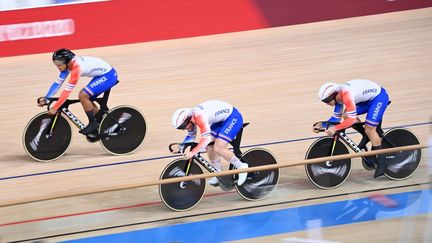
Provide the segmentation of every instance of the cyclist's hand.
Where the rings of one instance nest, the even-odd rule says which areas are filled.
[[[194,153],[190,151],[188,151],[184,153],[183,156],[187,159],[189,159],[193,157]]]
[[[53,108],[50,108],[48,112],[49,115],[55,115],[57,113],[57,109]]]
[[[326,133],[330,136],[334,136],[335,132],[336,134],[336,129],[333,127],[329,127],[326,131]]]
[[[322,128],[322,123],[320,122],[318,122],[314,124],[313,127],[313,132],[315,133],[319,133],[320,131],[323,127]]]
[[[172,154],[182,154],[184,150],[184,146],[182,144],[174,143],[169,146],[171,147],[169,147]]]
[[[39,97],[37,100],[37,105],[41,107],[48,104],[48,102],[45,97]]]

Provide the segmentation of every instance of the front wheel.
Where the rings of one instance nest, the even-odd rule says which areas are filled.
[[[413,175],[417,169],[421,160],[421,149],[416,149],[418,150],[404,151],[385,155],[387,167],[385,171],[385,176],[393,180],[401,180],[406,179]],[[389,148],[403,146],[415,145],[420,143],[418,139],[414,133],[409,130],[405,128],[395,128],[386,132],[382,140],[382,148]]]
[[[205,190],[206,182],[205,184],[205,179],[197,179],[190,181],[183,181],[175,183],[165,184],[159,184],[159,194],[162,201],[166,206],[173,210],[178,211],[183,211],[191,209],[197,205],[203,197]],[[189,161],[181,158],[180,158],[173,161],[167,165],[161,174],[160,179],[177,178],[186,176],[186,168]],[[190,166],[188,175],[196,175],[203,174],[203,170],[199,165],[192,161]]]
[[[32,158],[37,161],[44,162],[49,162],[60,158],[67,150],[71,142],[72,134],[71,126],[63,115],[59,113],[55,116],[51,116],[46,112],[42,112],[32,118],[26,126],[22,138],[25,151]]]
[[[274,169],[262,171],[249,172],[246,180],[240,187],[235,183],[235,188],[241,196],[247,200],[253,201],[262,199],[271,193],[275,188],[278,183],[279,179],[279,168]],[[242,160],[250,166],[248,167],[254,167],[266,165],[277,164],[277,160],[271,152],[265,149],[261,148],[254,148],[249,150],[242,154]]]
[[[129,154],[139,148],[145,138],[147,127],[144,117],[139,110],[131,106],[118,106],[108,111],[106,115],[103,118],[99,128],[99,137],[101,137],[100,142],[103,148],[105,148],[110,153],[117,155]]]
[[[344,160],[327,161],[319,163],[311,164],[306,164],[305,167],[306,173],[310,181],[316,186],[323,189],[332,189],[337,187],[341,185],[345,182],[349,175],[351,171],[351,159],[342,159]],[[316,140],[309,148],[306,154],[305,158],[306,160],[324,157],[337,155],[348,154],[349,152],[347,148],[341,141],[337,140],[334,142],[333,138],[329,137],[323,137]]]

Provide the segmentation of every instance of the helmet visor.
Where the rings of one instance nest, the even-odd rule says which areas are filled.
[[[337,92],[334,92],[334,93],[324,99],[320,100],[323,101],[321,102],[328,103],[334,100],[337,94]]]
[[[176,128],[180,130],[181,130],[185,129],[190,122],[191,121],[191,117],[189,117],[185,119],[181,125]]]

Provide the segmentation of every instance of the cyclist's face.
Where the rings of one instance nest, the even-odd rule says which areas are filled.
[[[327,105],[331,106],[335,106],[336,102],[335,100],[331,100],[330,102],[326,103]]]
[[[54,64],[61,72],[66,70],[67,66],[67,65],[62,62],[63,61],[56,60],[52,62],[54,63]]]
[[[188,131],[193,131],[194,125],[192,122],[189,122],[185,129]]]

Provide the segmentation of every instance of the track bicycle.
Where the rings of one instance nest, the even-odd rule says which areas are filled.
[[[362,135],[361,143],[357,144],[346,134],[345,129],[337,132],[333,137],[327,136],[319,138],[313,142],[307,151],[305,159],[311,159],[330,156],[340,155],[349,153],[348,148],[357,153],[363,152],[367,151],[366,144],[370,141],[364,131],[364,122],[359,123],[355,123],[352,127]],[[305,164],[306,173],[310,181],[316,186],[323,189],[333,189],[343,184],[348,177],[351,171],[351,158],[333,161],[329,161],[313,164]],[[421,149],[409,151],[402,151],[385,155],[386,168],[384,175],[388,178],[394,180],[401,180],[406,179],[413,175],[419,165],[421,158]],[[393,128],[385,132],[381,129],[381,122],[377,127],[377,132],[381,138],[382,148],[388,148],[413,145],[420,144],[418,138],[413,132],[406,128]],[[362,157],[362,163],[364,168],[368,170],[374,170],[368,164],[374,165],[370,157]],[[324,127],[332,126],[338,123],[332,123],[325,121],[319,122],[326,125]],[[325,132],[325,128],[318,130],[321,132]]]
[[[277,185],[279,178],[279,168],[273,170],[249,172],[246,180],[241,186],[237,186],[238,175],[219,176],[219,186],[224,191],[229,191],[235,188],[244,199],[253,201],[262,199],[268,195]],[[204,179],[196,179],[191,181],[182,181],[177,183],[163,184],[159,185],[159,193],[163,203],[169,208],[176,211],[183,211],[191,209],[199,203],[204,195],[206,184]],[[169,163],[164,169],[161,174],[160,179],[164,179],[203,174],[203,168],[212,173],[219,171],[198,152],[189,160],[183,158],[179,158]],[[231,143],[234,153],[242,162],[247,163],[250,167],[254,167],[264,165],[277,164],[276,159],[271,152],[263,148],[253,148],[243,153],[240,151],[240,144],[243,128],[249,123],[245,123],[235,138]],[[184,150],[188,148],[193,149],[198,143],[188,143],[184,145]],[[173,152],[173,146],[178,146],[178,143],[169,144],[169,150]],[[229,165],[229,170],[234,169],[233,165]],[[209,146],[214,144],[210,142]]]
[[[134,107],[126,105],[119,106],[109,109],[107,105],[110,89],[104,92],[103,97],[91,99],[99,104],[100,108],[96,118],[100,125],[97,131],[85,135],[87,140],[92,143],[99,141],[102,147],[108,152],[115,155],[122,155],[131,153],[139,148],[145,138],[147,127],[144,117],[140,111]],[[69,106],[81,102],[77,99],[73,100],[66,100],[58,110],[57,114],[53,116],[49,115],[47,111],[39,113],[30,120],[24,129],[23,138],[24,149],[29,156],[37,161],[44,162],[49,162],[60,158],[67,150],[70,145],[72,136],[72,131],[71,126],[68,120],[81,130],[85,128],[84,124],[69,110]],[[53,102],[58,100],[58,98],[49,98],[46,105],[48,110]]]

